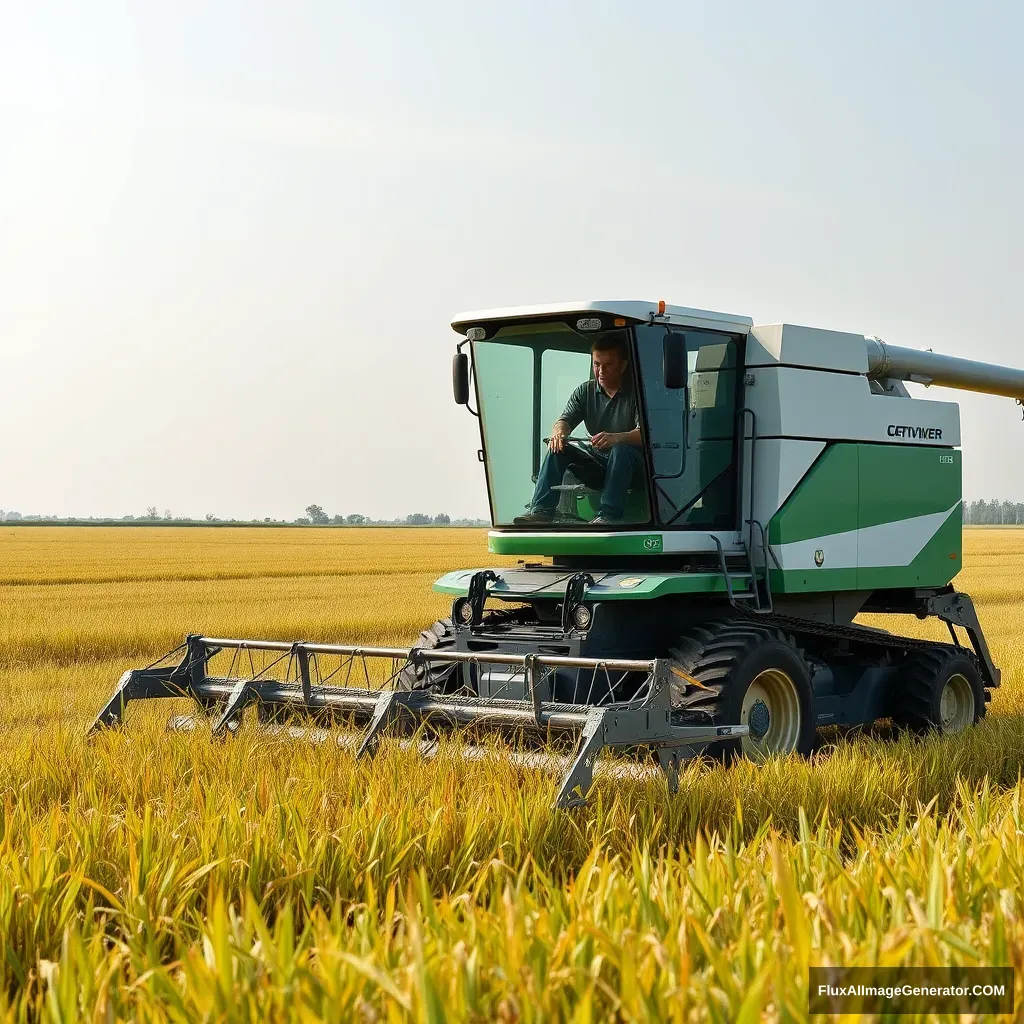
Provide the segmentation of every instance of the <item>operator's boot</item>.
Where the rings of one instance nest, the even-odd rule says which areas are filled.
[[[556,516],[554,511],[540,509],[542,510],[530,511],[513,519],[513,525],[520,526],[532,526],[552,524],[555,520]]]

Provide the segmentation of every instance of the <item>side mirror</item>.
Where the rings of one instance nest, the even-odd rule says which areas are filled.
[[[468,405],[470,392],[469,377],[469,359],[467,353],[458,352],[454,355],[452,367],[452,380],[454,400],[458,405]]]
[[[667,331],[663,341],[663,380],[666,388],[675,390],[687,388],[687,356],[685,335],[679,332]]]

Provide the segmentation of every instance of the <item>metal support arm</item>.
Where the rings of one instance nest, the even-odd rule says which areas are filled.
[[[926,604],[928,614],[935,615],[952,626],[960,626],[966,630],[980,663],[983,675],[988,686],[994,688],[999,687],[1001,680],[1001,673],[994,663],[972,600],[967,594],[956,592],[950,592],[929,597]]]

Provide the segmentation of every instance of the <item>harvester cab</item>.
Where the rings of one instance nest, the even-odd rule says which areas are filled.
[[[911,397],[904,383],[934,384],[1024,399],[1024,371],[888,345],[875,337],[781,324],[756,327],[750,318],[659,303],[614,300],[466,312],[455,319],[454,398],[477,418],[491,511],[490,552],[524,556],[517,566],[453,570],[434,585],[453,599],[451,616],[424,629],[414,647],[392,649],[194,636],[160,663],[126,673],[93,729],[120,722],[128,700],[187,695],[211,716],[215,733],[235,730],[248,706],[273,728],[294,717],[363,724],[359,752],[371,754],[384,731],[419,725],[497,728],[524,737],[575,739],[556,800],[562,806],[584,799],[602,748],[651,749],[674,786],[680,762],[694,756],[751,757],[810,752],[819,726],[863,726],[884,718],[913,731],[958,732],[980,719],[999,679],[971,599],[952,585],[961,565],[961,480],[959,410],[955,403]],[[951,642],[938,644],[856,624],[862,611],[940,618],[947,625]]]
[[[678,527],[729,528],[736,508],[735,414],[741,397],[740,354],[749,319],[693,311],[686,317],[662,312],[639,318],[641,304],[596,304],[617,307],[619,316],[591,308],[535,315],[530,309],[467,314],[453,325],[466,336],[455,358],[454,371],[456,400],[469,405],[469,365],[462,346],[470,343],[482,437],[481,457],[486,468],[492,520],[497,529],[551,523],[561,530],[598,530],[614,525],[616,533],[656,524]],[[591,370],[600,351],[616,354],[623,364],[618,390],[610,398]],[[588,416],[567,414],[567,402],[582,391],[590,394]],[[541,495],[554,454],[565,479]],[[550,451],[549,436],[559,423],[567,431],[563,452]],[[628,475],[619,482],[612,468],[619,454],[628,455]],[[616,403],[628,405],[628,413],[614,423]],[[608,489],[618,484],[623,492],[609,502]],[[640,436],[631,443],[625,436],[636,426]],[[590,545],[591,550],[613,553],[607,545]],[[612,434],[604,448],[593,437]],[[601,430],[610,421],[626,430]]]

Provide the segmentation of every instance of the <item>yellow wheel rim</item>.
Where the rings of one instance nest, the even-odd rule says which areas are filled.
[[[750,684],[744,696],[740,716],[740,723],[750,727],[751,733],[742,739],[741,744],[744,755],[753,760],[761,760],[776,753],[785,754],[797,749],[803,724],[798,689],[792,678],[783,669],[771,668],[760,672]]]
[[[958,673],[953,675],[946,681],[940,696],[940,721],[941,731],[945,734],[957,734],[972,725],[974,720],[975,702],[974,693],[969,681],[964,675]]]

